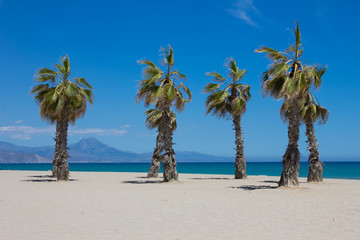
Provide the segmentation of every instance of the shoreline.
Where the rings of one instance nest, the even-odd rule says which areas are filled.
[[[109,173],[130,174],[145,175],[144,179],[145,178],[149,180],[159,180],[163,179],[162,176],[163,172],[159,172],[159,177],[157,178],[146,178],[147,172],[128,172],[106,171],[74,171],[70,170],[70,179],[71,177],[71,172],[78,173],[98,174],[97,173],[105,174]],[[248,179],[236,179],[234,178],[234,174],[230,174],[212,173],[211,174],[205,173],[177,173],[179,174],[179,178],[184,175],[208,175],[221,176],[238,181],[246,180]],[[17,169],[11,170],[4,170],[0,169],[0,173],[8,171],[9,172],[30,172],[47,173],[52,171],[50,170],[15,170]],[[324,181],[318,183],[314,182],[308,184],[321,184],[326,182],[326,180],[342,180],[359,181],[360,183],[360,179],[342,178],[327,178],[323,177]],[[259,174],[261,175],[248,175],[248,178],[256,177],[260,177],[279,178],[280,180],[280,176],[269,175],[263,174]],[[299,181],[299,183],[307,183],[307,178],[305,177],[298,177]],[[181,179],[178,181],[181,182]],[[44,176],[48,176],[50,175],[46,175]]]
[[[179,182],[163,183],[161,178],[155,179],[146,179],[146,173],[102,172],[70,172],[70,182],[57,182],[43,171],[0,171],[0,223],[2,227],[0,238],[5,240],[36,239],[151,239],[238,239],[240,234],[244,239],[286,239],[289,235],[294,239],[358,239],[360,232],[358,225],[360,221],[360,185],[358,180],[326,179],[324,183],[306,183],[306,178],[299,178],[300,188],[277,188],[278,177],[261,175],[255,176],[251,175],[246,179],[238,180],[229,175],[199,174],[181,174]]]

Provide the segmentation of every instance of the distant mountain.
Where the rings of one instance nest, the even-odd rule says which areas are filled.
[[[47,156],[47,153],[53,149],[50,147],[44,147],[36,148],[38,147],[33,148],[29,147],[17,146],[13,144],[5,142],[0,142],[0,163],[42,163],[51,162]]]
[[[81,139],[78,143],[69,145],[70,149],[69,153],[71,157],[68,162],[97,162],[101,163],[106,162],[141,162],[140,155],[135,153],[123,151],[110,147],[97,140],[96,138],[90,137],[92,138]]]
[[[77,143],[69,145],[69,155],[72,157],[67,160],[71,163],[107,163],[111,162],[115,163],[120,162],[151,162],[152,153],[139,154],[131,152],[118,150],[118,149],[111,147],[97,140],[96,138],[91,137],[89,138],[82,139]],[[27,147],[19,146],[9,143],[0,141],[0,163],[51,163],[53,158],[54,147],[49,146],[39,147]],[[220,157],[194,152],[186,152],[176,151],[176,158],[178,162],[226,162],[233,161],[233,157]]]

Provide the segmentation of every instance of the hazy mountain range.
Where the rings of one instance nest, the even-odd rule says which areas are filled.
[[[126,162],[151,162],[152,152],[141,154],[126,151],[122,151],[107,145],[99,141],[94,137],[82,139],[77,143],[69,145],[70,149],[68,154],[72,157],[67,160],[71,163],[106,163],[111,162],[115,163]],[[6,142],[0,142],[0,163],[51,163],[53,158],[54,147],[50,146],[38,147],[27,147],[19,146]],[[176,151],[176,158],[178,162],[230,162],[234,161],[234,157],[220,157],[194,152],[186,152]]]

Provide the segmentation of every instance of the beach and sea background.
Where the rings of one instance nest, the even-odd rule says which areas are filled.
[[[319,0],[315,1],[263,1],[257,0],[199,1],[56,1],[0,0],[0,240],[240,240],[360,240],[360,110],[360,81],[353,70],[359,69],[360,1]],[[148,105],[138,98],[145,79],[155,72],[141,64],[150,61],[165,74],[161,86],[165,87],[171,78],[174,87],[181,91],[183,83],[193,95],[183,108],[178,93],[171,88],[156,92],[176,97],[176,105],[171,107],[176,117],[173,141],[179,181],[164,181],[162,167],[157,178],[147,178],[158,133],[146,123],[149,109],[156,109],[164,100]],[[316,145],[309,143],[309,124],[302,123],[299,129],[298,148],[301,156],[298,181],[290,181],[287,187],[278,185],[283,170],[282,159],[288,145],[297,135],[283,118],[294,115],[278,112],[287,108],[280,96],[288,100],[304,86],[308,94],[305,100],[306,111],[310,99],[328,110],[330,114],[326,123],[313,122],[320,160],[324,163],[322,182],[307,182],[309,153]],[[210,92],[204,91],[209,83],[220,83],[210,88],[217,92],[215,103],[223,110],[221,103],[228,95],[221,93],[238,76],[245,92],[250,89],[251,98],[245,103],[231,100],[242,108],[241,127],[247,175],[246,179],[235,179],[235,153],[237,147],[232,117],[219,118],[211,114],[209,103]],[[62,120],[67,95],[75,106],[83,100],[70,85],[63,89],[64,82],[81,83],[81,96],[88,87],[84,79],[92,88],[94,102],[74,109],[81,117],[67,127],[69,175],[68,181],[58,181],[52,174],[56,132],[55,116]],[[43,94],[47,83],[66,94]],[[171,61],[163,61],[164,48],[171,49]],[[228,63],[239,68],[233,79]],[[271,85],[263,81],[281,73]],[[312,75],[309,67],[319,70],[315,82]],[[215,71],[226,79],[214,82]],[[43,68],[62,72],[54,78],[54,73]],[[52,100],[61,98],[54,107]],[[177,72],[186,75],[176,79]],[[326,114],[315,115],[326,118]],[[264,50],[271,59],[267,59]]]
[[[70,171],[91,172],[147,172],[149,168],[150,163],[69,163]],[[178,174],[209,174],[232,175],[234,174],[234,163],[228,162],[223,162],[183,163],[179,162],[177,166]],[[325,165],[323,174],[324,178],[349,179],[356,179],[360,180],[360,161],[356,161],[356,159],[352,159],[342,162],[324,162]],[[282,169],[282,162],[247,162],[247,171],[248,175],[257,175],[280,176]],[[3,170],[16,170],[39,171],[47,171],[52,169],[52,163],[18,163],[16,164],[0,164],[0,168]],[[306,177],[308,173],[308,162],[301,162],[300,165],[299,177]],[[159,172],[163,172],[161,168]]]
[[[147,173],[149,169],[152,156],[152,152],[138,154],[133,152],[120,150],[105,144],[93,137],[88,138],[83,138],[79,141],[69,145],[69,163],[70,171],[89,172],[130,172]],[[51,170],[54,147],[52,146],[29,147],[19,146],[6,142],[0,141],[0,168],[3,170],[46,171]],[[178,173],[183,174],[217,174],[234,175],[234,156],[216,156],[197,152],[183,151],[177,151],[176,156]],[[355,157],[353,158],[341,158],[322,157],[320,154],[320,158],[324,163],[324,171],[323,175],[325,178],[348,179],[360,179],[360,159]],[[248,175],[257,175],[280,176],[282,171],[281,156],[277,157],[272,156],[260,157],[246,156]],[[307,155],[302,155],[300,161],[300,168],[299,177],[307,177],[309,165],[307,161]],[[160,168],[160,173],[164,171]]]

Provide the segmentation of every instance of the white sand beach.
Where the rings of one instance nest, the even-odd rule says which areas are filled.
[[[160,179],[150,180],[145,178],[146,173],[110,173],[88,172],[71,172],[71,182],[57,182],[48,176],[50,172],[20,171],[0,171],[0,239],[5,240],[80,239],[182,239],[325,239],[360,239],[360,180],[348,180],[326,179],[324,183],[306,183],[305,179],[300,178],[301,186],[297,189],[276,188],[279,177],[259,176],[250,176],[245,180],[235,180],[231,175],[219,175],[179,174],[180,182],[162,183]]]

